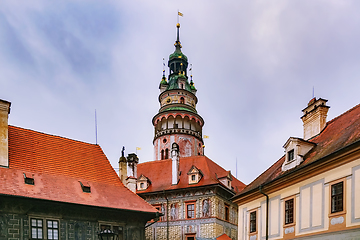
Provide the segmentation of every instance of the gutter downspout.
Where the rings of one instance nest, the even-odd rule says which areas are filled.
[[[169,240],[169,218],[168,214],[169,216],[168,212],[169,208],[168,205],[169,201],[166,195],[165,190],[163,191],[164,195],[164,196],[166,200],[166,213],[167,229],[167,240]]]
[[[160,212],[156,212],[156,215],[154,221],[149,224],[145,226],[145,229],[150,226],[156,223],[160,220],[160,216],[162,216],[158,213]]]
[[[259,188],[260,193],[264,195],[266,198],[266,240],[268,240],[268,229],[269,219],[268,217],[269,213],[268,215],[269,211],[269,196],[262,191],[262,185],[260,185]]]

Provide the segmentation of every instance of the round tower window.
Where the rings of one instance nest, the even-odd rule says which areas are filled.
[[[167,139],[165,137],[163,140],[163,143],[166,143],[167,141]]]

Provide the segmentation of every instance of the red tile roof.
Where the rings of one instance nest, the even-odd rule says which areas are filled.
[[[195,156],[191,157],[180,158],[179,164],[179,168],[181,172],[180,179],[179,183],[176,185],[172,185],[172,159],[152,161],[139,164],[138,165],[137,173],[139,178],[141,174],[145,176],[151,181],[151,185],[145,190],[138,191],[138,193],[142,193],[155,192],[159,191],[176,189],[189,188],[217,184],[223,184],[216,178],[219,176],[225,176],[229,173],[217,164],[205,156]],[[188,176],[187,174],[193,165],[197,167],[202,172],[203,176],[201,180],[196,184],[188,184]],[[236,192],[240,192],[245,186],[245,184],[233,177],[232,186]]]
[[[347,146],[360,141],[360,104],[359,104],[341,115],[327,122],[325,127],[320,134],[309,140],[311,142],[315,143],[316,145],[311,151],[304,156],[304,161],[296,168],[283,172],[281,168],[283,163],[285,160],[285,156],[282,157],[246,187],[239,195],[243,195],[250,191],[274,180],[286,173],[287,174],[311,163],[320,160],[324,157],[329,155]]]
[[[9,125],[9,168],[0,168],[0,177],[2,180],[0,187],[0,194],[26,197],[70,203],[147,212],[156,212],[156,209],[147,203],[141,198],[126,188],[122,183],[103,152],[100,146],[42,133]],[[29,185],[24,183],[24,173],[28,176],[34,176],[35,185]],[[91,193],[85,193],[83,192],[79,181],[91,187]]]
[[[218,240],[232,240],[228,235],[224,234],[216,238]]]

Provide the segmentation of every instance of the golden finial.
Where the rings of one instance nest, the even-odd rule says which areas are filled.
[[[180,23],[177,23],[176,26],[178,28],[180,28]]]

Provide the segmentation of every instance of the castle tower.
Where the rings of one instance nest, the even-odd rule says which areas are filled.
[[[203,155],[203,146],[202,129],[204,122],[201,116],[197,113],[196,106],[198,100],[196,96],[196,89],[192,80],[192,76],[190,76],[190,82],[187,74],[188,64],[188,60],[181,50],[182,47],[179,38],[179,33],[180,25],[178,22],[177,27],[177,39],[175,42],[175,51],[169,57],[168,65],[169,71],[168,82],[165,76],[165,69],[163,72],[163,76],[159,86],[160,92],[159,98],[160,106],[159,112],[154,116],[152,121],[155,131],[153,143],[154,147],[154,160],[171,159],[170,153],[171,147],[173,143],[177,143],[179,147],[179,153],[180,157],[186,157],[198,155]]]

